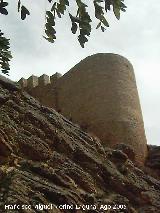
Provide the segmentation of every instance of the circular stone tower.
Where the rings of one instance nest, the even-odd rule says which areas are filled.
[[[102,140],[103,144],[109,147],[113,147],[117,144],[122,143],[130,145],[135,152],[137,162],[143,163],[147,154],[147,146],[142,115],[135,77],[133,68],[130,62],[125,58],[117,54],[105,53],[100,53],[87,57],[74,67],[60,79],[59,102],[60,106],[62,106],[62,112],[67,118],[71,115],[73,122],[77,122],[81,125],[86,125],[91,133],[92,132]]]

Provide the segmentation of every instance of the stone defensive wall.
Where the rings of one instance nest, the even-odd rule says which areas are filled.
[[[53,107],[56,111],[58,108],[57,90],[56,87],[58,79],[62,76],[60,73],[55,73],[54,75],[50,76],[43,74],[42,76],[38,77],[33,75],[28,78],[28,79],[21,78],[18,83],[20,84],[23,89],[27,91],[27,92],[38,100],[44,105],[48,106],[49,107]]]
[[[26,90],[43,104],[49,107],[52,107],[69,119],[78,124],[83,128],[99,137],[106,146],[113,147],[117,144],[123,143],[131,146],[136,154],[136,161],[142,163],[147,155],[147,145],[144,128],[143,120],[138,93],[136,83],[133,67],[127,59],[117,54],[105,53],[100,53],[87,57],[75,66],[68,72],[62,76],[58,73],[56,73],[52,76],[43,75],[39,77],[32,76],[26,80],[22,78],[19,82],[25,90]]]

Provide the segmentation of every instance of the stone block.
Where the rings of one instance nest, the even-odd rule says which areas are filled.
[[[31,76],[27,79],[27,87],[28,89],[33,88],[37,86],[38,86],[38,77],[33,75]]]
[[[27,86],[27,80],[23,78],[21,78],[18,82],[18,84],[20,84],[22,88],[26,88]]]
[[[41,75],[38,79],[38,85],[40,86],[44,86],[50,83],[50,77],[48,75],[45,74]]]
[[[51,84],[55,84],[59,78],[61,78],[62,75],[60,73],[56,72],[55,74],[50,77]]]

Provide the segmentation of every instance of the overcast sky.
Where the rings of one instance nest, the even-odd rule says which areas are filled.
[[[160,60],[160,30],[159,26],[160,14],[160,0],[154,0],[150,1],[142,0],[136,2],[132,0],[125,0],[125,2],[128,7],[127,12],[121,15],[121,20],[117,21],[113,15],[108,15],[110,26],[103,34],[98,30],[93,30],[89,41],[84,49],[81,48],[75,36],[70,31],[70,25],[69,18],[66,16],[59,21],[57,25],[57,39],[55,44],[48,43],[42,36],[44,33],[44,17],[46,5],[45,0],[34,1],[32,0],[21,0],[24,4],[30,10],[31,14],[25,21],[21,21],[17,9],[16,1],[8,0],[9,4],[9,16],[4,16],[0,15],[0,23],[2,30],[7,37],[11,39],[11,49],[13,57],[11,64],[10,79],[17,81],[22,77],[28,78],[32,74],[39,76],[45,73],[49,75],[59,72],[63,74],[84,58],[89,55],[101,52],[110,52],[122,55],[128,58],[134,66],[144,120],[146,135],[149,144],[155,144],[160,145]],[[72,6],[72,12],[74,9]]]

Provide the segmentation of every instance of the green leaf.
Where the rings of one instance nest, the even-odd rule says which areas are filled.
[[[81,30],[80,28],[80,32],[84,32],[82,34],[89,36],[91,31],[91,25],[90,24],[82,23],[80,26]]]
[[[51,43],[54,43],[55,41],[53,38],[49,37],[42,36],[44,37],[42,38],[44,38]]]
[[[110,0],[105,0],[105,9],[106,13],[108,9],[110,11],[112,3],[112,1]]]
[[[102,17],[101,21],[106,27],[109,27],[109,24],[103,15],[103,19]]]
[[[8,15],[8,12],[5,8],[1,7],[0,9],[0,13],[4,15]]]
[[[121,1],[120,6],[121,8],[125,8],[126,10],[127,6],[122,2]]]
[[[61,14],[56,7],[56,12],[59,18],[61,18]]]
[[[115,15],[118,20],[120,19],[120,9],[118,5],[117,4],[113,4],[113,11]]]
[[[20,11],[21,1],[22,0],[19,0],[18,3],[18,13]]]
[[[0,3],[0,7],[4,7],[8,6],[8,2],[5,2],[1,1]]]
[[[102,25],[101,28],[102,32],[106,31],[105,30],[105,29]]]
[[[102,17],[104,13],[103,11],[103,7],[97,4],[95,0],[94,2],[95,12],[95,17],[100,20]]]
[[[46,11],[47,20],[47,24],[48,23],[50,24],[48,25],[55,26],[55,18],[51,12],[50,11]]]
[[[8,15],[8,12],[6,8],[4,7],[8,6],[8,2],[4,2],[1,0],[0,5],[0,13],[4,15]]]
[[[55,29],[52,26],[49,26],[50,25],[46,26],[46,30],[45,30],[45,33],[47,34],[48,37],[50,37],[57,33],[56,32]],[[47,25],[47,24],[46,24]]]
[[[59,13],[64,15],[64,11],[66,10],[66,6],[63,4],[57,4],[57,10]]]
[[[84,48],[84,45],[88,40],[85,36],[80,34],[78,37],[78,40],[82,48]]]
[[[77,17],[76,17],[69,13],[70,18],[72,22],[76,22],[79,23],[80,21],[81,20]]]
[[[65,4],[65,5],[69,6],[69,1],[68,0],[64,0]]]
[[[29,16],[30,14],[30,13],[26,7],[24,6],[22,6],[21,9],[21,19],[24,20],[28,14]]]
[[[80,8],[82,8],[89,7],[85,4],[80,0],[76,0],[77,6]]]
[[[96,3],[102,3],[104,1],[102,0],[95,0]]]
[[[52,5],[51,11],[53,12],[56,8],[57,2],[53,2],[55,3]]]
[[[97,29],[101,26],[101,22],[99,22],[96,28]]]
[[[74,35],[77,31],[78,27],[76,23],[74,22],[72,22],[72,25],[71,30]]]

